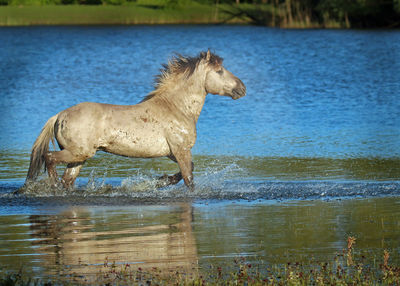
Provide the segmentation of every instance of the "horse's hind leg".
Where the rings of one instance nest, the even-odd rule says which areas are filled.
[[[80,170],[82,167],[84,163],[85,162],[81,162],[79,163],[70,163],[68,164],[66,169],[65,170],[61,181],[64,187],[68,188],[73,186],[76,179],[79,174]]]
[[[58,181],[58,175],[57,173],[56,166],[58,163],[56,160],[56,159],[53,154],[56,152],[48,152],[45,156],[45,163],[46,167],[50,180],[52,184],[56,184]]]
[[[179,172],[175,174],[170,176],[166,175],[161,176],[158,180],[156,187],[158,188],[176,184],[183,179],[181,172]]]
[[[64,173],[62,180],[62,184],[67,188],[71,187],[79,173],[80,170],[85,160],[91,157],[95,154],[95,149],[91,152],[84,155],[75,155],[67,149],[60,151],[48,152],[46,155],[46,166],[48,170],[49,176],[54,182],[57,182],[58,178],[55,166],[61,163],[68,163],[67,168]]]

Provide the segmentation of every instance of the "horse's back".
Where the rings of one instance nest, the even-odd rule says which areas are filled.
[[[83,102],[67,109],[59,113],[56,125],[56,138],[59,144],[65,148],[78,152],[92,154],[99,150],[130,157],[157,157],[169,155],[169,147],[166,139],[164,135],[164,127],[159,121],[154,119],[149,109],[140,104],[132,106],[124,105],[117,105],[89,102]]]

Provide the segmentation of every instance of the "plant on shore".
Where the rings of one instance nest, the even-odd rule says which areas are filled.
[[[287,28],[308,28],[312,27],[337,28],[375,28],[373,27],[390,28],[399,27],[400,1],[360,0],[319,0],[315,1],[305,0],[270,0],[268,4],[264,1],[254,3],[245,5],[232,5],[233,9],[225,12],[233,17],[238,17],[257,25],[262,25]]]
[[[400,285],[400,267],[389,264],[390,254],[385,248],[382,258],[366,257],[360,254],[356,255],[354,249],[356,238],[350,236],[347,241],[347,248],[335,256],[333,261],[319,262],[311,258],[309,262],[267,265],[262,262],[248,262],[244,257],[235,258],[233,265],[221,266],[212,264],[199,269],[195,267],[190,269],[177,268],[167,271],[155,267],[146,269],[128,264],[119,265],[106,259],[102,268],[93,281],[89,283],[93,285]],[[0,278],[0,285],[76,285],[87,284],[88,280],[83,277],[77,280],[61,282],[60,280],[47,282],[35,280],[30,277],[25,277],[20,270],[20,273],[8,274]],[[375,260],[381,260],[382,264],[376,265]]]

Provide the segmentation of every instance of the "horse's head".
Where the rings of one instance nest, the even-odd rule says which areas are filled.
[[[211,54],[209,50],[206,54],[204,52],[204,59],[208,68],[206,70],[207,72],[206,77],[205,86],[207,93],[223,95],[224,96],[229,96],[233,99],[237,99],[246,95],[246,88],[242,81],[231,73],[223,67],[221,57]]]

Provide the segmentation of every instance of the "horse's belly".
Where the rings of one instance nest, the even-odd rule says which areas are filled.
[[[165,138],[156,138],[158,139],[150,138],[146,138],[135,137],[131,138],[120,138],[117,140],[110,142],[99,148],[107,152],[119,155],[130,157],[138,157],[145,158],[158,157],[162,157],[170,155],[170,150],[167,142]]]

